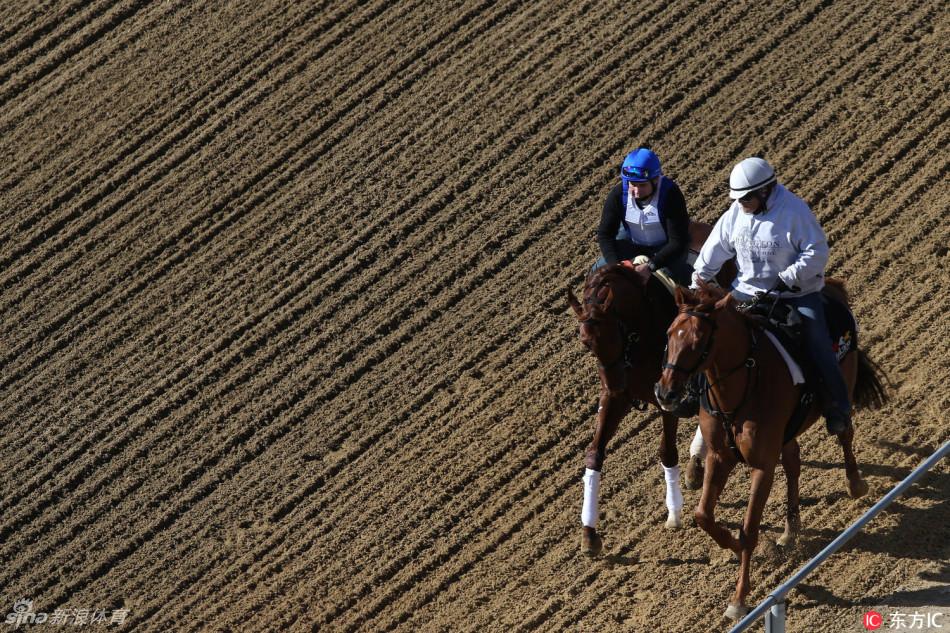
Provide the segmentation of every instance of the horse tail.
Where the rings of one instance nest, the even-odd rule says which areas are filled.
[[[879,409],[889,400],[881,378],[887,379],[886,375],[877,364],[872,361],[864,350],[857,350],[858,358],[858,367],[853,399],[856,408],[869,409]]]
[[[834,298],[838,300],[846,306],[850,306],[850,297],[843,279],[837,278],[826,278],[825,283],[828,293]]]

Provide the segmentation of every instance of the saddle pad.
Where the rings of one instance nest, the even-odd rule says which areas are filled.
[[[798,363],[794,360],[785,347],[771,331],[765,330],[765,333],[769,338],[778,351],[785,362],[790,372],[793,384],[805,384],[805,379],[802,370]]]
[[[857,325],[855,317],[847,306],[826,296],[825,310],[828,327],[836,357],[839,362],[850,351],[857,349]]]
[[[847,306],[824,294],[824,307],[829,336],[832,342],[832,347],[839,362],[850,351],[857,349],[857,327],[855,318]],[[786,353],[807,373],[806,382],[811,380],[811,368],[807,357],[803,358],[805,352],[801,347],[799,341],[792,339],[787,331],[769,327],[765,331],[771,335],[770,337],[785,359]],[[776,343],[777,338],[781,344]]]

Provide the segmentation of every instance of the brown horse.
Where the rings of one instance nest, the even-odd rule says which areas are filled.
[[[583,308],[569,289],[568,300],[580,323],[581,342],[597,357],[601,388],[597,421],[593,439],[586,451],[585,508],[582,514],[583,544],[588,553],[595,555],[602,550],[602,541],[596,530],[599,477],[606,455],[606,448],[622,420],[636,403],[644,410],[646,402],[658,406],[651,388],[659,376],[666,330],[676,313],[676,306],[670,293],[654,278],[645,283],[632,271],[620,265],[602,267],[589,277],[585,285]],[[675,469],[679,463],[676,444],[677,418],[673,413],[662,412],[662,432],[659,450],[660,461],[667,469]],[[678,477],[671,477],[667,483],[668,513],[667,527],[679,527],[681,523],[682,499]]]
[[[772,486],[775,469],[780,457],[787,476],[788,496],[785,531],[778,543],[785,546],[794,542],[800,529],[799,498],[800,453],[796,438],[783,444],[786,427],[801,396],[780,353],[761,329],[761,322],[737,309],[736,300],[722,289],[703,284],[696,293],[677,290],[677,302],[680,312],[668,330],[668,357],[655,391],[661,406],[672,408],[691,372],[704,371],[708,382],[708,401],[719,415],[700,410],[700,426],[708,448],[702,495],[694,515],[697,523],[722,547],[732,550],[740,557],[740,571],[736,589],[725,615],[738,620],[749,611],[744,602],[750,590],[750,560],[757,543],[761,515]],[[751,467],[751,492],[745,517],[737,539],[715,519],[714,510],[724,486],[739,457]],[[876,408],[887,399],[874,366],[863,352],[854,348],[841,359],[842,371],[856,408]],[[843,449],[850,496],[857,498],[867,492],[852,449],[854,432],[852,427],[837,437]],[[841,282],[829,279],[824,292],[847,305],[848,297]],[[795,437],[803,432],[819,418],[819,402],[813,403]]]
[[[652,388],[660,374],[667,329],[676,314],[676,305],[670,292],[653,276],[644,278],[619,264],[602,267],[587,277],[583,294],[583,307],[569,288],[567,292],[568,302],[578,318],[581,342],[597,357],[601,389],[595,432],[585,456],[583,524],[583,548],[591,555],[598,555],[602,549],[602,539],[596,531],[600,474],[606,455],[606,448],[621,421],[634,406],[644,411],[649,403],[659,408]],[[678,452],[676,447],[677,415],[661,410],[662,426],[659,454],[666,482],[667,528],[679,528],[682,523],[682,496],[679,484]],[[691,223],[691,240],[697,251],[711,228],[707,224]],[[719,276],[723,283],[729,283],[736,272],[734,261],[729,261]],[[693,481],[688,475],[686,484],[695,489],[701,485],[701,470]]]

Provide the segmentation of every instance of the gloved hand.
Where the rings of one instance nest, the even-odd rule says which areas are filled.
[[[774,291],[779,292],[799,292],[801,289],[797,286],[790,287],[780,278],[774,287]]]

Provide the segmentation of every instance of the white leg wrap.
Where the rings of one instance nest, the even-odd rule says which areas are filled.
[[[669,512],[680,513],[683,506],[683,499],[680,487],[680,469],[678,465],[671,468],[663,466],[664,476],[666,483],[666,504]]]
[[[690,446],[690,456],[698,456],[704,459],[706,455],[706,446],[699,426],[697,425],[695,434]]]
[[[596,528],[599,516],[598,505],[598,501],[601,478],[601,472],[587,468],[583,477],[584,487],[584,498],[581,516],[583,526],[587,527]]]

